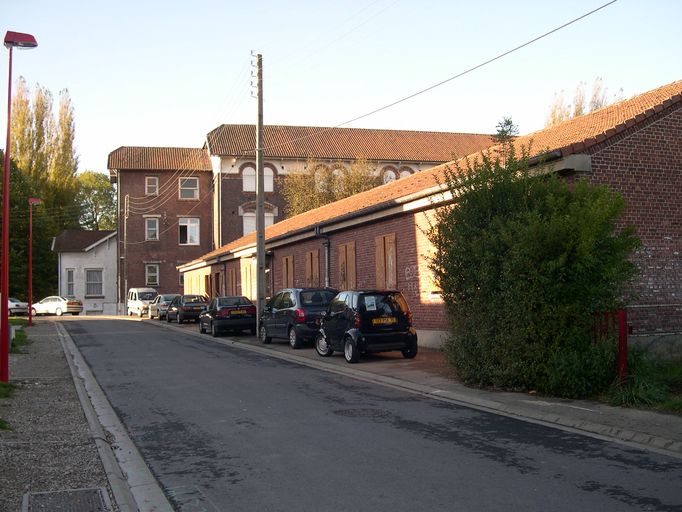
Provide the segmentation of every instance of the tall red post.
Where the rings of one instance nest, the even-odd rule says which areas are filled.
[[[0,285],[0,382],[9,383],[9,332],[8,309],[9,288],[8,284],[9,278],[9,216],[10,154],[11,96],[12,56],[12,48],[10,45],[9,50],[8,95],[7,118],[7,136],[4,156],[3,179],[2,238]]]
[[[28,198],[29,210],[29,226],[28,249],[28,326],[32,326],[32,302],[33,298],[32,293],[32,217],[33,205],[42,203],[41,199],[35,198]]]

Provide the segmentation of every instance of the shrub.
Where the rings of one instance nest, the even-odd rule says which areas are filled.
[[[513,145],[507,144],[502,152],[506,164],[485,154],[481,160],[450,168],[446,173],[446,186],[456,199],[454,204],[438,209],[428,235],[437,250],[431,261],[431,268],[441,289],[451,323],[451,332],[444,351],[464,382],[518,390],[536,390],[569,397],[588,396],[604,390],[612,380],[615,369],[614,345],[593,345],[590,339],[591,313],[616,307],[623,285],[635,272],[628,258],[638,243],[632,228],[616,229],[616,224],[625,206],[621,197],[605,187],[593,187],[581,179],[571,185],[557,175],[529,171],[528,150],[523,150],[518,158]]]

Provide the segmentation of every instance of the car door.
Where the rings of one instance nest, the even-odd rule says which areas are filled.
[[[183,296],[178,296],[173,299],[173,300],[169,306],[167,313],[167,318],[176,320],[177,318],[177,314],[178,310],[182,297]]]
[[[263,312],[261,316],[261,323],[265,326],[269,336],[273,336],[273,331],[275,327],[274,323],[275,319],[274,315],[278,304],[280,303],[282,298],[283,292],[279,292],[273,297],[268,302],[263,308]]]
[[[343,336],[345,323],[344,319],[347,306],[345,301],[348,295],[348,292],[341,292],[331,302],[327,313],[324,318],[323,326],[325,335],[329,344],[336,350],[340,350]]]
[[[216,316],[217,312],[217,305],[218,301],[214,297],[210,302],[207,307],[207,309],[200,314],[199,319],[200,325],[202,328],[209,329],[212,321]]]
[[[295,294],[291,289],[283,292],[279,305],[274,313],[275,333],[273,336],[280,338],[284,338],[288,337],[288,327],[293,321],[293,317],[296,306],[296,301]]]

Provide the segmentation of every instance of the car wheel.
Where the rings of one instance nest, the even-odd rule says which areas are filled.
[[[324,357],[328,357],[332,355],[334,351],[331,347],[327,342],[326,336],[321,333],[316,336],[315,343],[315,347],[316,351],[320,356]]]
[[[360,355],[355,342],[351,337],[347,337],[344,344],[344,354],[345,358],[348,363],[357,363]]]
[[[168,315],[167,313],[166,318],[167,323],[171,323],[171,318],[169,314]]]
[[[219,331],[218,329],[212,321],[211,326],[211,335],[214,337],[218,337],[219,335]]]
[[[301,347],[302,343],[302,342],[299,336],[298,336],[293,326],[289,330],[289,343],[292,349],[297,349]]]
[[[37,312],[35,308],[32,308],[31,310],[32,316],[37,316]]]
[[[58,316],[62,316],[63,314],[62,310],[60,309],[62,308],[56,308],[55,313]]]
[[[176,318],[178,324],[181,324],[185,321],[179,312]]]
[[[267,335],[267,331],[265,326],[261,324],[260,331],[260,337],[261,341],[263,344],[267,344],[271,343],[272,339],[272,338]]]
[[[142,309],[138,309],[138,313],[137,313],[139,318],[140,318],[143,316],[143,312]]]
[[[411,346],[401,351],[404,358],[408,359],[412,359],[415,358],[418,352],[418,347],[416,343]]]

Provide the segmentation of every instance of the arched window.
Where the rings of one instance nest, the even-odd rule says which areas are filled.
[[[264,167],[264,192],[274,192],[274,173],[272,169],[268,167]]]
[[[251,167],[247,167],[242,170],[243,192],[256,192],[256,172],[255,168]]]
[[[409,177],[411,174],[412,176],[412,170],[408,167],[402,167],[401,166],[399,175],[401,179],[402,178]]]
[[[256,230],[256,215],[255,211],[248,211],[243,213],[242,217],[243,219],[243,235],[245,235]],[[274,222],[274,212],[264,212],[265,222],[265,227],[271,226]]]
[[[396,172],[392,169],[389,168],[384,170],[382,178],[383,178],[383,183],[386,184],[395,181],[397,177]]]

